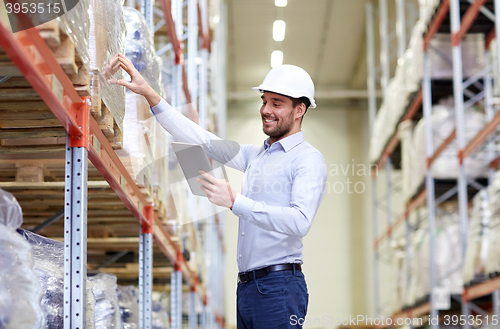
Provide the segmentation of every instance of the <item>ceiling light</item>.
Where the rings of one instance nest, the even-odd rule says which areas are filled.
[[[285,7],[287,4],[287,0],[275,0],[275,6],[280,7]]]
[[[271,55],[271,67],[274,68],[283,64],[283,52],[278,50],[274,51],[273,51]]]
[[[285,21],[281,20],[276,20],[273,25],[273,39],[276,41],[283,41],[285,37],[285,33],[286,25]]]

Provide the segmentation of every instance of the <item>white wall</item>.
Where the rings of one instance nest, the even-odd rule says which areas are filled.
[[[306,115],[302,126],[306,140],[321,151],[329,168],[328,184],[329,188],[309,233],[304,240],[304,271],[309,288],[310,300],[307,321],[316,325],[306,325],[305,328],[336,328],[335,321],[337,319],[366,313],[371,293],[366,292],[367,275],[366,260],[366,239],[370,237],[366,225],[366,208],[369,204],[369,178],[355,173],[354,178],[351,171],[353,164],[357,172],[362,166],[368,166],[365,159],[367,152],[367,114],[363,110],[320,108],[310,109]],[[266,137],[262,132],[262,127],[258,103],[252,110],[228,107],[227,138],[242,143],[261,144]],[[228,211],[225,230],[226,248],[226,277],[225,281],[226,303],[226,323],[230,326],[236,324],[236,278],[237,272],[236,259],[237,217]],[[227,172],[231,183],[238,191],[241,186],[242,173],[231,170]],[[360,192],[364,185],[364,192],[359,194],[347,192],[348,178],[351,183],[349,187],[350,191],[354,191],[353,183],[359,181],[364,183],[356,185]],[[347,171],[345,176],[342,170]]]

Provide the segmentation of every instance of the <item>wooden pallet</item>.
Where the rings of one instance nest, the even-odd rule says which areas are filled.
[[[0,84],[0,136],[10,135],[10,138],[0,138],[0,154],[5,154],[30,152],[27,141],[22,141],[17,144],[10,141],[5,143],[4,139],[16,139],[29,138],[33,141],[34,136],[47,137],[60,137],[59,133],[55,135],[46,131],[48,127],[60,127],[60,123],[14,64],[0,47],[0,77],[8,78]],[[53,52],[60,65],[71,81],[80,96],[91,96],[91,75],[83,63],[70,39],[59,27],[58,22],[54,20],[37,27],[42,37]],[[91,107],[91,113],[108,139],[114,149],[121,149],[123,144],[123,136],[116,122],[107,108],[101,106],[102,100],[94,98],[93,104],[99,104]],[[64,148],[64,143],[56,143],[46,140],[48,144],[43,152],[58,152]],[[17,132],[9,131],[9,128],[22,128],[26,129],[24,135]],[[35,144],[40,144],[38,140]],[[41,151],[41,147],[37,148]]]

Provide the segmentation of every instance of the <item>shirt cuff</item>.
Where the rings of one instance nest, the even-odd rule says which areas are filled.
[[[150,108],[151,112],[155,115],[158,115],[171,109],[172,109],[172,106],[169,104],[162,98],[158,104],[153,107]]]
[[[233,214],[234,214],[239,217],[246,217],[251,215],[255,202],[249,198],[242,195],[238,193],[235,199],[232,209]]]

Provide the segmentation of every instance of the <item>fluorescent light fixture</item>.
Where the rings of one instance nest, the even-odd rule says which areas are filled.
[[[280,7],[285,7],[287,4],[287,0],[275,0],[275,6]]]
[[[274,68],[283,64],[283,52],[278,50],[274,51],[273,51],[271,55],[271,67]]]
[[[281,20],[276,20],[273,25],[273,39],[276,41],[283,41],[285,37],[285,33],[286,25],[285,21]]]

